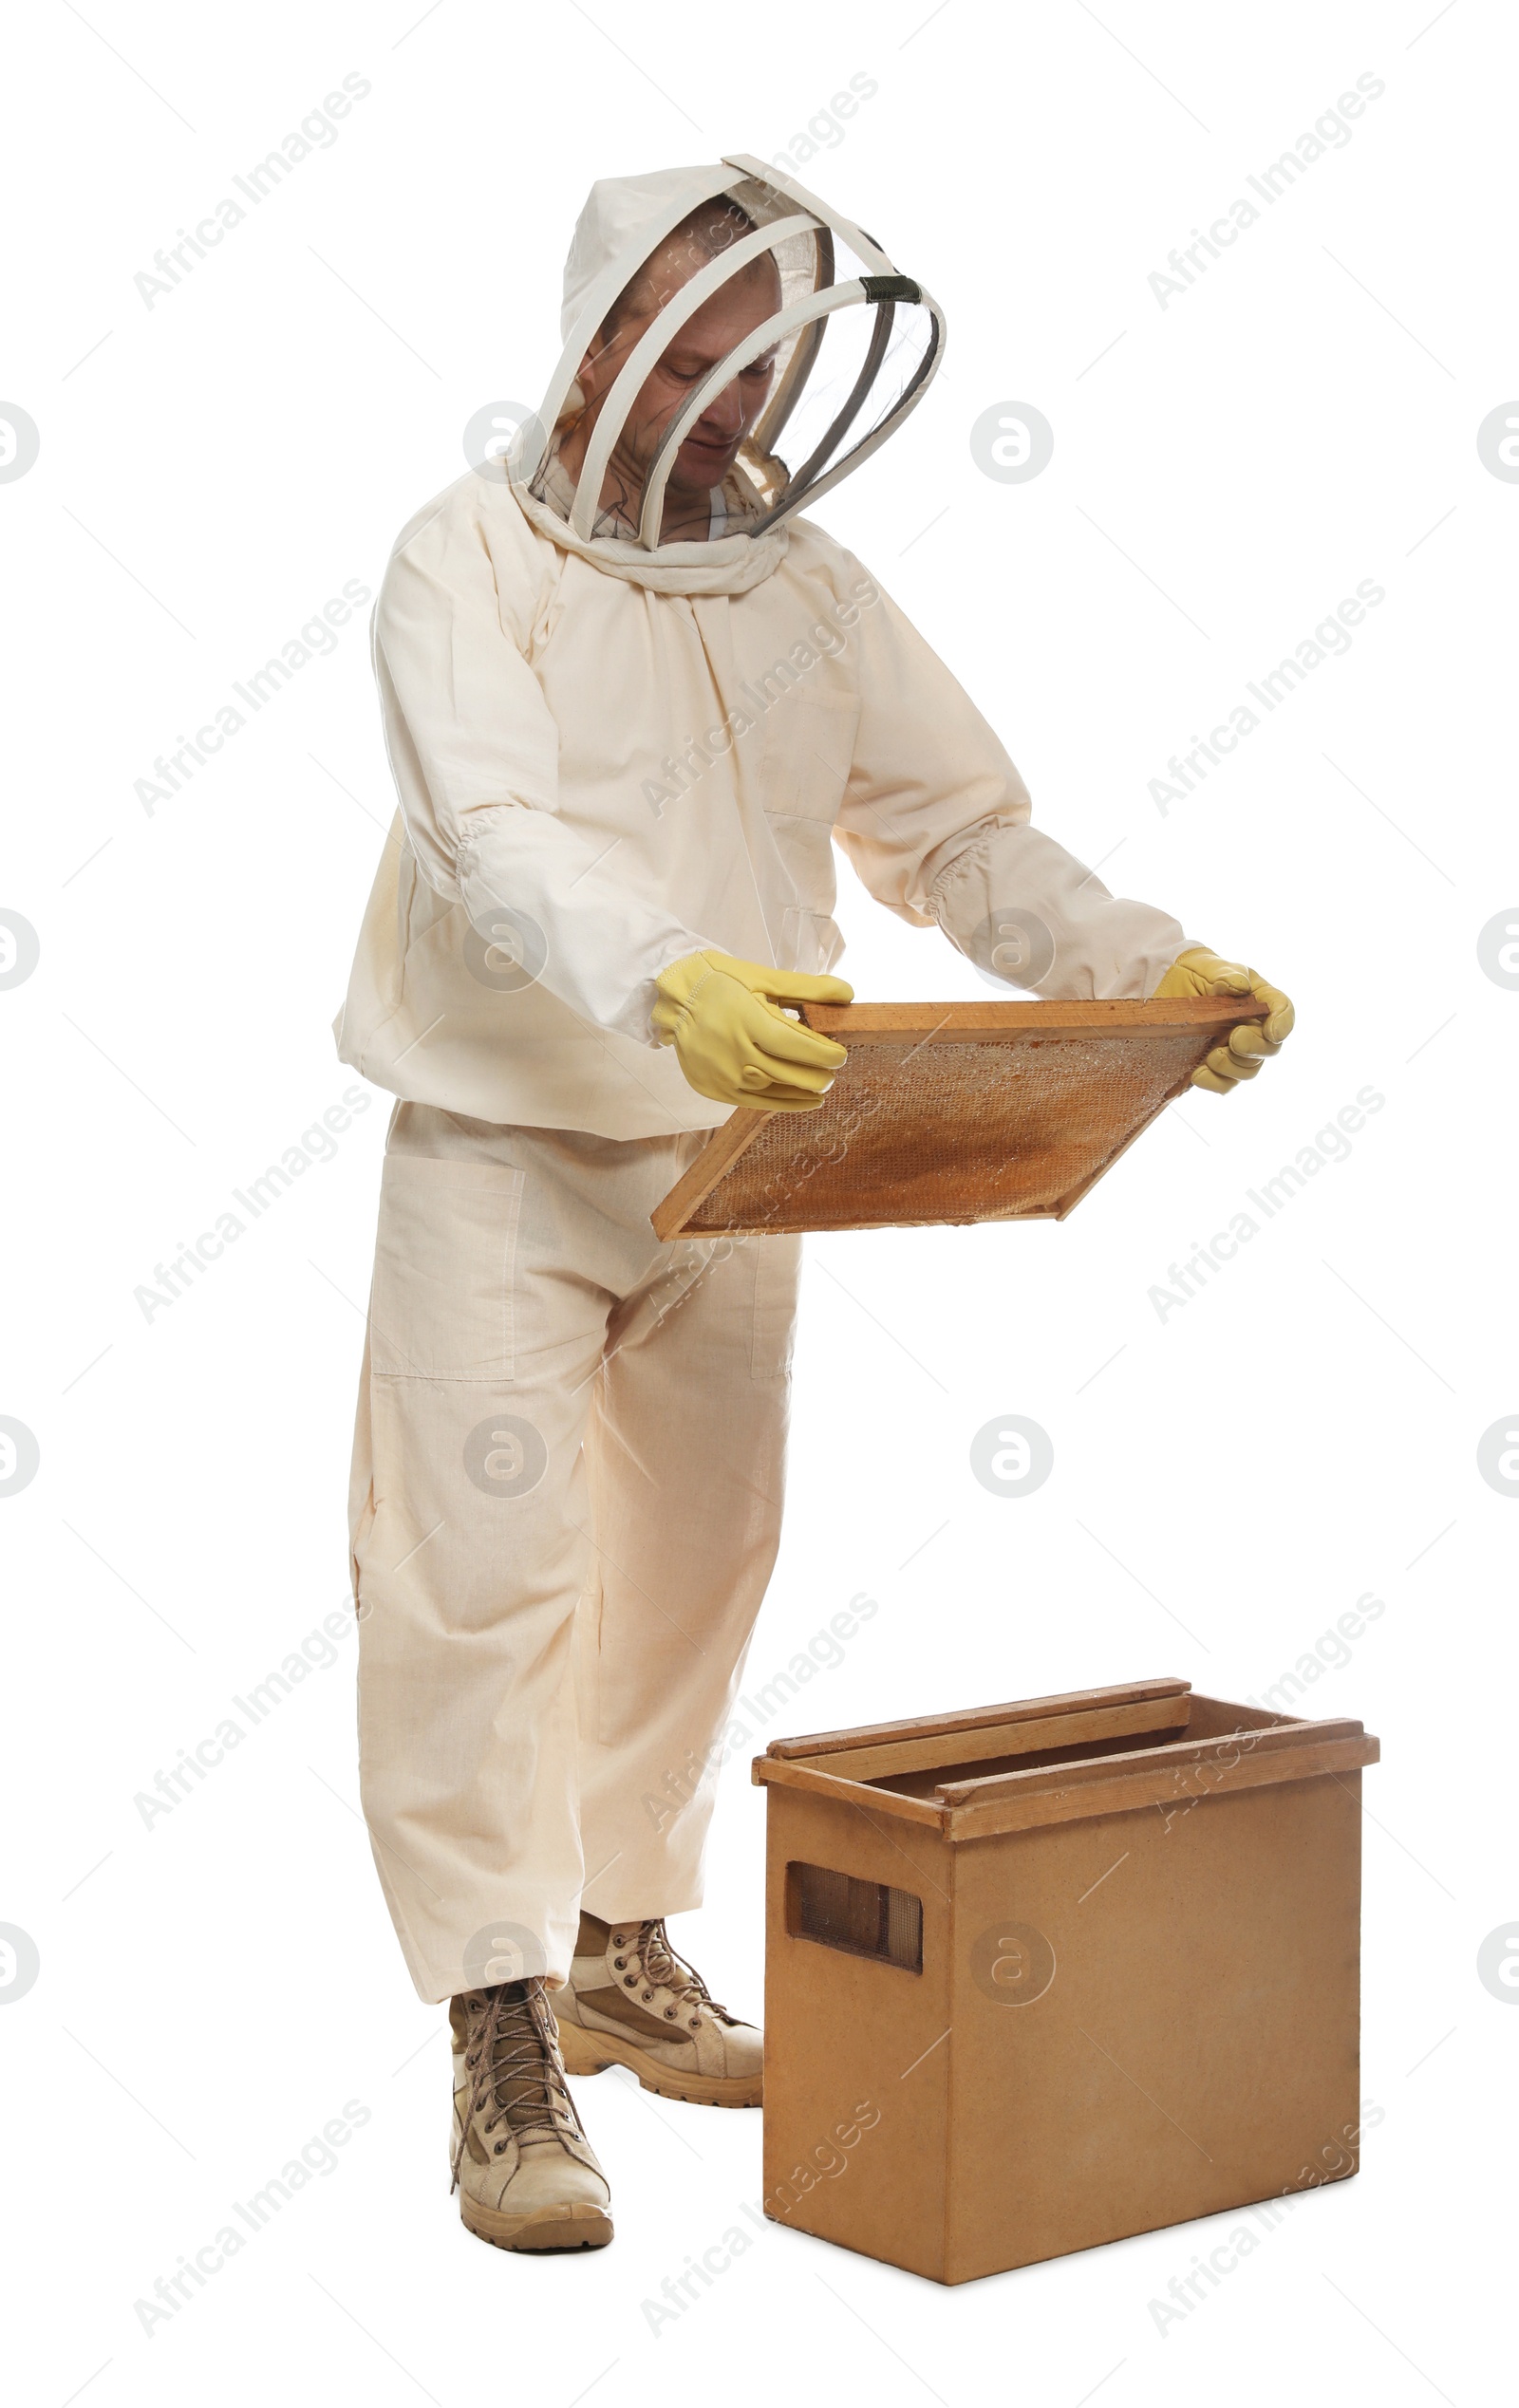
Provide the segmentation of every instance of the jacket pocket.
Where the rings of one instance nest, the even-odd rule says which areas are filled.
[[[852,694],[791,690],[774,706],[767,720],[760,771],[760,797],[782,862],[791,877],[801,908],[827,915],[836,891],[831,837],[848,781],[859,715],[859,699]]]
[[[510,1166],[388,1154],[384,1166],[370,1317],[371,1366],[375,1376],[500,1383],[515,1378],[515,1293],[518,1227],[525,1173]]]
[[[781,918],[781,951],[786,967],[809,974],[829,974],[846,947],[843,934],[829,913],[797,908],[787,908]]]

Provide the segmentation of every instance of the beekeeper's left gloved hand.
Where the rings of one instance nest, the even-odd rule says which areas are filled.
[[[1277,1053],[1294,1025],[1294,1009],[1288,998],[1247,966],[1223,959],[1203,946],[1187,949],[1163,976],[1152,999],[1253,996],[1270,1006],[1265,1020],[1243,1022],[1231,1030],[1227,1040],[1214,1048],[1192,1074],[1191,1083],[1218,1094],[1230,1093],[1238,1084],[1257,1076],[1264,1058]]]

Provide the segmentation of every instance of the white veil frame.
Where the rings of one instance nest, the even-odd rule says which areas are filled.
[[[773,315],[718,364],[668,427],[644,483],[637,543],[647,555],[677,548],[659,545],[665,494],[676,453],[701,414],[752,359],[795,332],[799,337],[787,369],[748,440],[762,454],[774,442],[799,398],[828,318],[842,308],[872,306],[877,313],[863,369],[820,444],[742,534],[755,537],[833,487],[880,447],[921,400],[942,361],[947,334],[944,313],[925,289],[899,272],[887,253],[859,227],[791,177],[750,154],[732,154],[709,169],[693,171],[687,182],[607,265],[587,292],[564,345],[538,417],[521,428],[512,463],[513,482],[530,486],[544,465],[582,361],[617,298],[669,233],[701,203],[733,194],[736,182],[759,184],[786,211],[728,247],[681,287],[646,330],[620,372],[598,415],[572,507],[571,527],[582,542],[591,541],[605,469],[645,379],[680,328],[738,269],[800,233],[812,233],[817,245],[817,285]],[[929,316],[928,343],[912,377],[880,423],[821,476],[810,472],[832,454],[863,406],[886,351],[897,303],[920,304]],[[870,272],[837,284],[833,281],[834,237],[843,241]]]

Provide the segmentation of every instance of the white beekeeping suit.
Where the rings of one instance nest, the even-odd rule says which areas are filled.
[[[504,476],[468,473],[402,532],[375,613],[374,656],[401,810],[375,883],[337,1036],[342,1058],[400,1097],[387,1157],[353,1487],[365,1800],[382,1876],[418,1988],[436,2000],[478,1978],[468,1952],[486,1927],[512,1927],[553,1984],[564,1980],[579,1901],[605,1916],[668,1913],[697,1903],[714,1764],[778,1538],[796,1241],[659,1247],[647,1216],[729,1108],[695,1092],[649,1023],[659,973],[702,947],[783,970],[827,971],[839,954],[832,842],[842,843],[872,894],[915,925],[936,925],[987,969],[998,926],[1034,930],[1022,981],[1054,998],[1148,996],[1187,941],[1175,920],[1109,892],[1031,820],[1028,793],[991,727],[861,563],[797,512],[877,448],[925,390],[944,345],[938,307],[856,227],[751,158],[594,186],[567,263],[562,357],[538,418],[521,430]],[[772,277],[765,320],[692,390],[633,483],[618,471],[620,430],[658,360],[727,278]],[[757,361],[770,364],[766,403],[697,529],[668,539],[666,481],[705,409]],[[581,389],[613,308],[653,259],[664,263],[648,326],[592,414]],[[671,237],[709,202],[727,211],[730,240],[668,267]]]

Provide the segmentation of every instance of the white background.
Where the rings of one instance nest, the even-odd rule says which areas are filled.
[[[1519,2021],[1477,1978],[1477,1948],[1510,1914],[1511,1502],[1478,1474],[1478,1439],[1514,1406],[1509,1053],[1518,998],[1478,965],[1477,933],[1513,903],[1514,487],[1478,458],[1477,425],[1519,390],[1512,294],[1514,19],[1496,0],[1226,9],[1199,5],[769,6],[760,13],[448,1],[234,11],[48,0],[11,21],[3,135],[9,286],[0,392],[42,430],[36,466],[1,489],[8,831],[0,902],[39,932],[37,971],[6,993],[8,1311],[0,1408],[36,1434],[41,1471],[0,1507],[7,1560],[3,1920],[32,1936],[41,1977],[6,2005],[8,2372],[17,2400],[735,2397],[865,2390],[877,2402],[1377,2397],[1476,2403],[1504,2380],[1505,2088]],[[145,1320],[133,1291],[351,1086],[328,1033],[391,806],[360,617],[176,796],[146,813],[133,785],[350,579],[375,588],[395,530],[460,469],[463,423],[495,398],[537,399],[555,355],[560,262],[592,177],[789,143],[855,73],[880,87],[801,169],[947,307],[948,364],[912,422],[818,513],[891,588],[1006,737],[1052,831],[1295,996],[1300,1032],[1249,1092],[1175,1107],[1067,1223],[810,1241],[786,1542],[750,1660],[752,1690],[862,1590],[880,1609],[783,1727],[809,1729],[1174,1671],[1226,1697],[1260,1695],[1369,1591],[1385,1606],[1303,1710],[1362,1716],[1386,1751],[1365,1777],[1364,2173],[1318,2197],[1163,2332],[1149,2305],[1239,2220],[1179,2229],[950,2292],[773,2227],[671,2325],[642,2308],[760,2193],[760,2119],[655,2102],[612,2073],[579,2093],[616,2194],[617,2243],[592,2259],[523,2261],[469,2240],[447,2195],[442,2019],[409,1991],[355,1808],[351,1639],[173,1812],[146,1828],[133,1799],[344,1599],[346,1470],[385,1115],[383,1099],[173,1308]],[[721,1997],[759,2012],[763,1804],[735,1764],[717,1812],[705,1911],[677,1929]],[[1202,787],[1162,815],[1148,785],[1365,578],[1386,600]],[[132,281],[351,71],[373,86],[323,148],[150,309]],[[351,2099],[370,2111],[336,2164],[150,2335],[133,2307]],[[1365,73],[1386,90],[1260,221],[1165,309],[1146,281]],[[1384,1107],[1201,1292],[1162,1317],[1150,1292],[1365,1087]],[[844,882],[850,971],[862,997],[983,995],[965,961]],[[1050,1432],[1054,1474],[1027,1499],[989,1496],[968,1470],[973,1434],[1011,1411]],[[1055,427],[1053,462],[1023,486],[985,476],[967,437],[984,409],[1022,399]]]

